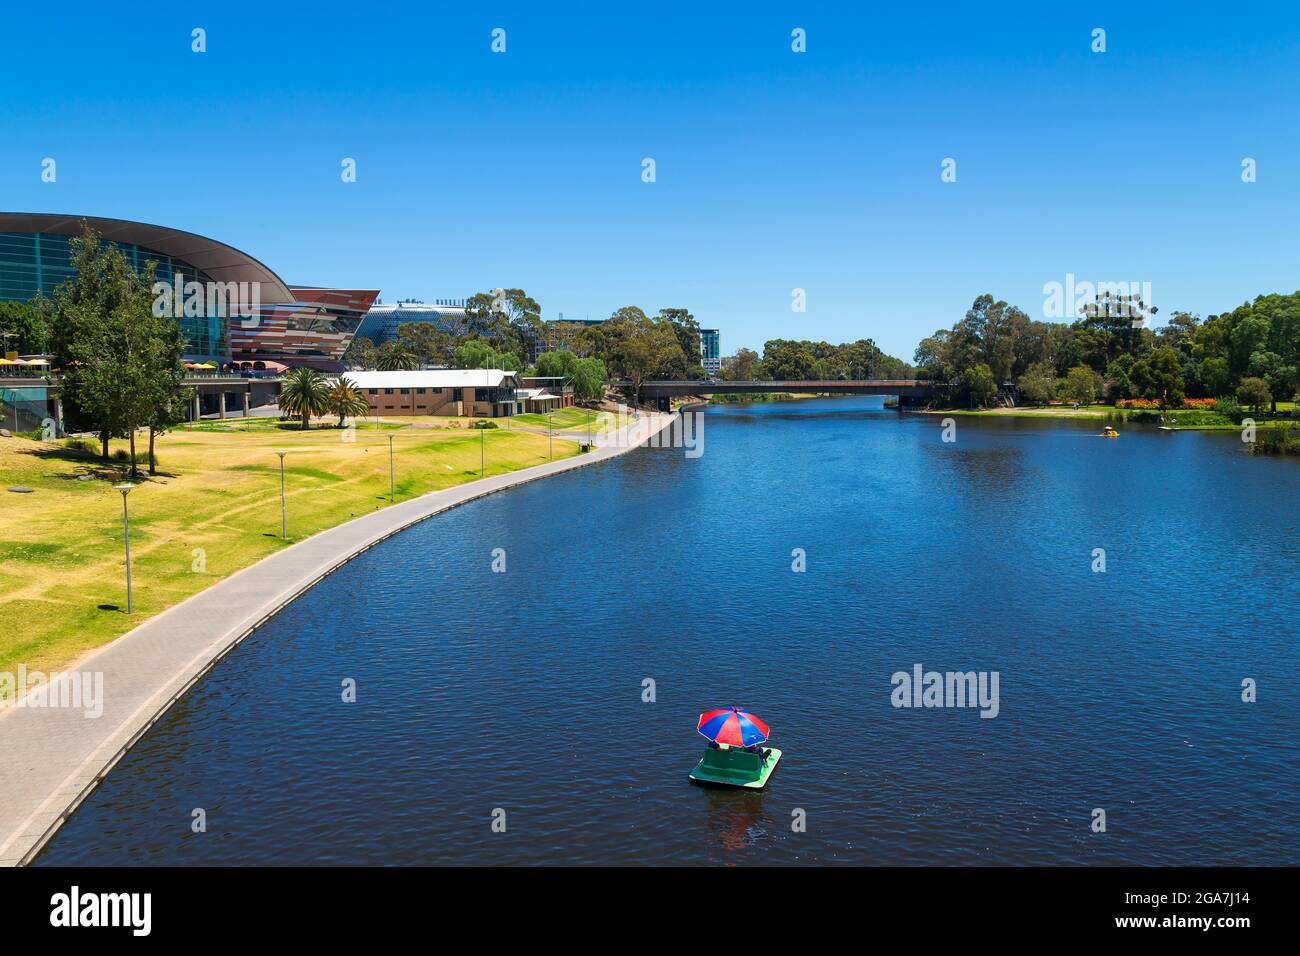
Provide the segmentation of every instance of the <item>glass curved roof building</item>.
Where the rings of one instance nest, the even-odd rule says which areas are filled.
[[[270,359],[290,365],[305,364],[327,369],[341,367],[341,356],[379,290],[345,290],[290,286],[268,267],[244,251],[200,235],[162,226],[117,219],[33,213],[0,213],[0,300],[30,301],[38,295],[51,297],[55,288],[72,275],[69,240],[82,233],[82,222],[91,226],[103,240],[119,248],[141,274],[147,262],[155,262],[155,280],[173,285],[179,280],[206,290],[235,287],[254,289],[257,308],[244,317],[224,310],[218,296],[208,295],[194,308],[177,309],[177,318],[187,343],[186,358],[226,362],[236,359]]]

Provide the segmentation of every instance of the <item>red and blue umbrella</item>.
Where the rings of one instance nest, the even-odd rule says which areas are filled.
[[[768,739],[770,732],[768,725],[756,716],[738,708],[733,707],[714,710],[701,714],[697,726],[697,731],[708,739],[717,743],[732,746],[746,747],[764,742]]]

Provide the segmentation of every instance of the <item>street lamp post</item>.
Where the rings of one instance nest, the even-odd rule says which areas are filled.
[[[130,549],[129,540],[129,519],[127,507],[127,496],[134,486],[128,482],[113,486],[122,494],[124,530],[127,602],[127,614],[132,613],[133,609]]]
[[[393,442],[394,435],[389,434],[388,437],[390,448],[390,504],[395,503],[395,482]]]
[[[285,461],[286,451],[277,451],[280,461],[281,491],[282,529],[282,538],[287,541],[287,521],[285,499]]]
[[[554,461],[553,448],[553,440],[552,417],[551,412],[548,410],[548,441],[550,452],[550,460]]]
[[[481,447],[481,477],[485,477],[485,437],[486,429],[480,429]]]

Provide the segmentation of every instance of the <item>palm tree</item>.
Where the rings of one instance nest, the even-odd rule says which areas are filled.
[[[292,414],[301,416],[301,428],[308,429],[310,417],[322,415],[330,410],[330,390],[324,378],[314,370],[303,366],[291,370],[286,377],[279,398],[279,406]]]
[[[413,370],[419,368],[420,364],[419,358],[412,349],[403,343],[395,341],[389,341],[378,347],[374,354],[376,368],[383,371],[406,370]]]
[[[349,415],[356,417],[364,416],[369,410],[368,402],[351,380],[342,374],[329,393],[329,402],[330,410],[339,417],[338,427],[343,428]]]

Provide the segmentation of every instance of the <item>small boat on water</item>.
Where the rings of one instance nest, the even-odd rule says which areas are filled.
[[[1103,430],[1099,437],[1108,438],[1117,438],[1120,434],[1117,430],[1110,426],[1106,426]]]
[[[690,775],[690,779],[696,782],[756,789],[765,788],[783,752],[775,748],[763,748],[761,755],[741,748],[733,748],[726,745],[706,749],[702,758]]]
[[[779,749],[762,747],[770,733],[769,727],[756,716],[733,706],[700,714],[697,731],[711,742],[689,777],[694,782],[755,789],[764,789],[783,754]]]

